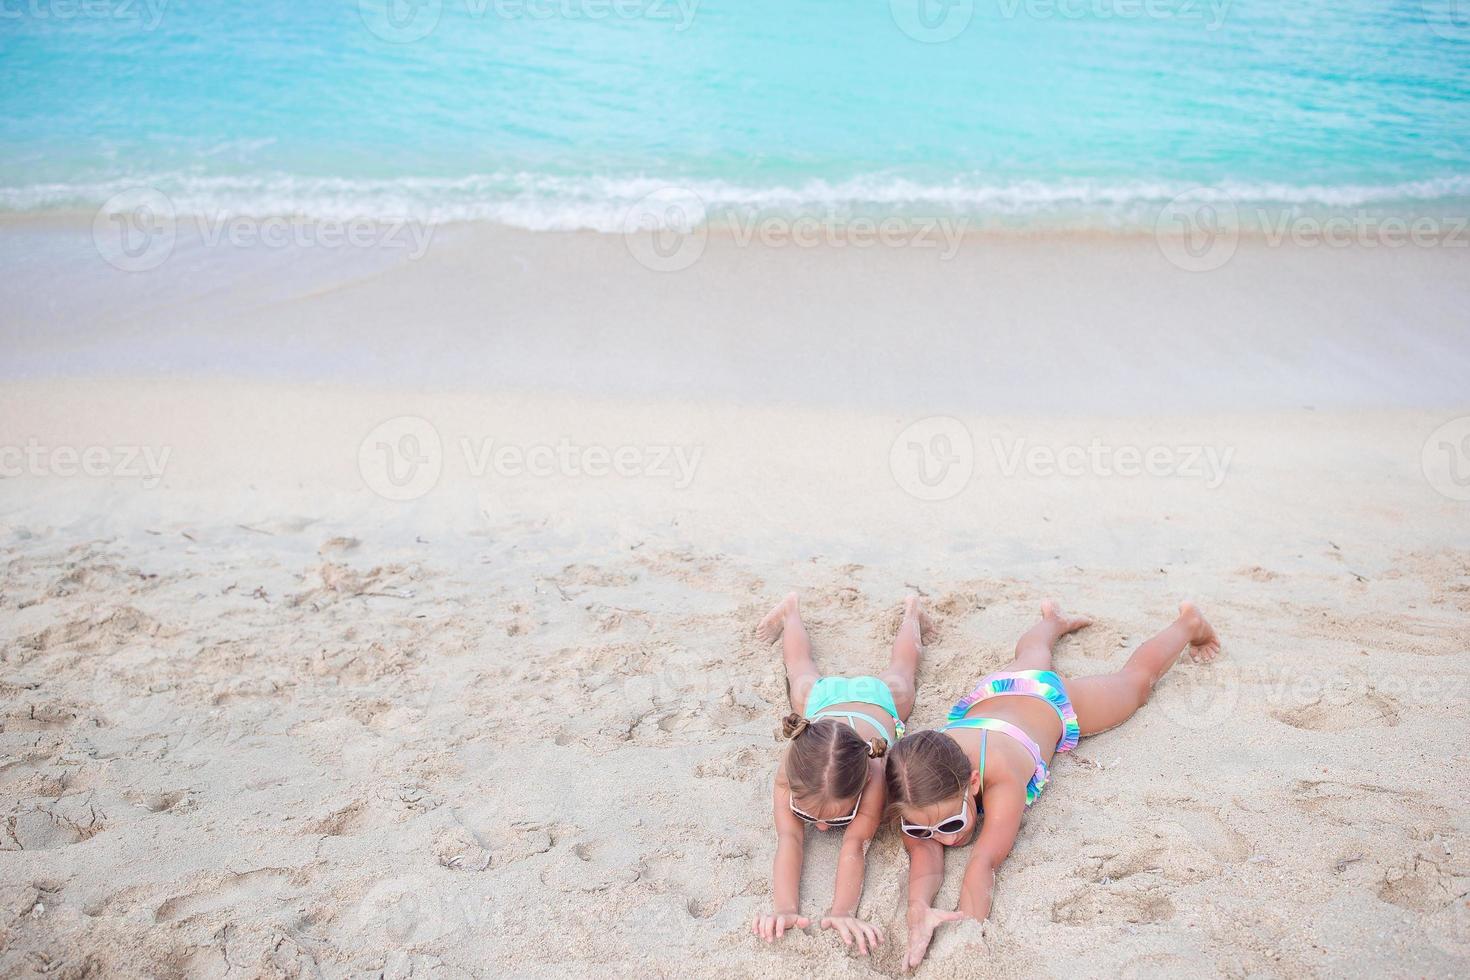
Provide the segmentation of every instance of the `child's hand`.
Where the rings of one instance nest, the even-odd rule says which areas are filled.
[[[945,911],[922,906],[911,906],[908,915],[908,947],[905,959],[905,967],[911,970],[917,968],[926,954],[934,932],[940,924],[960,920],[967,917],[964,913],[956,911]]]
[[[805,928],[810,925],[810,919],[795,913],[766,913],[757,916],[753,924],[753,933],[769,943],[782,937],[787,929]]]
[[[860,954],[865,956],[883,942],[882,934],[876,927],[854,916],[834,916],[830,915],[820,919],[820,926],[824,929],[833,929],[838,933],[845,945],[851,947],[855,941]]]

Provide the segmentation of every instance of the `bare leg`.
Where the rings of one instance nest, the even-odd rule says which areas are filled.
[[[1090,735],[1113,728],[1127,719],[1146,702],[1158,680],[1171,668],[1185,648],[1196,661],[1211,661],[1219,651],[1219,641],[1213,629],[1193,603],[1183,602],[1177,619],[1168,627],[1138,647],[1123,667],[1114,673],[1067,680],[1067,691],[1077,714],[1082,736]]]
[[[787,679],[788,693],[793,711],[804,712],[808,694],[820,675],[811,654],[810,640],[800,616],[797,592],[791,592],[766,615],[756,629],[757,638],[766,643],[774,642],[778,637],[782,640],[783,658]]]
[[[889,688],[893,695],[900,719],[906,722],[911,711],[916,691],[916,668],[921,655],[924,635],[932,631],[932,624],[918,596],[910,596],[904,600],[904,615],[896,633],[892,648],[890,664],[879,677]]]
[[[1093,620],[1083,616],[1070,616],[1062,612],[1056,600],[1046,599],[1041,604],[1041,619],[1024,634],[1017,642],[1014,659],[1002,669],[1007,671],[1018,670],[1049,670],[1052,666],[1052,647],[1060,637],[1090,625]]]

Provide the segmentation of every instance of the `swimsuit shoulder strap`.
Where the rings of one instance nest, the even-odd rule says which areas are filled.
[[[998,719],[982,717],[972,717],[953,720],[939,730],[966,729],[1002,732],[1021,743],[1028,751],[1038,766],[1043,765],[1039,747],[1031,737],[1017,726]]]
[[[812,716],[810,720],[814,721],[829,717],[846,719],[856,729],[856,720],[862,720],[872,727],[877,734],[886,741],[891,739],[887,728],[873,717],[865,713],[859,712],[833,711],[824,711]]]

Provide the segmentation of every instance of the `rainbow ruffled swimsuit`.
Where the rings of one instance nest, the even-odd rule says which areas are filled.
[[[1049,780],[1049,768],[1042,759],[1040,747],[1019,727],[1003,720],[983,717],[966,718],[966,713],[977,703],[989,697],[1013,695],[1034,697],[1047,701],[1057,712],[1062,722],[1062,733],[1055,751],[1059,753],[1071,750],[1079,742],[1080,730],[1076,715],[1059,675],[1052,671],[1027,670],[989,674],[981,679],[973,691],[956,703],[949,713],[947,723],[939,730],[962,729],[977,729],[986,731],[981,740],[979,770],[983,778],[986,743],[989,731],[998,731],[1020,742],[1029,752],[1035,762],[1035,769],[1026,789],[1026,806],[1031,805]]]

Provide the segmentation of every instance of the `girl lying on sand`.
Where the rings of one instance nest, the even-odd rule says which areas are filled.
[[[839,856],[833,903],[819,925],[836,931],[844,943],[865,955],[883,939],[877,928],[855,916],[862,891],[866,851],[885,814],[884,755],[889,745],[902,736],[915,694],[915,673],[928,620],[916,596],[906,600],[887,669],[881,675],[853,677],[821,676],[811,656],[810,643],[799,613],[797,593],[791,593],[758,625],[757,637],[767,643],[781,637],[792,713],[783,720],[782,734],[791,741],[774,782],[773,807],[778,840],[773,870],[774,910],[756,917],[752,932],[771,943],[787,930],[809,926],[810,919],[799,914],[799,889],[806,827],[846,830]]]
[[[907,967],[914,968],[922,961],[936,927],[944,922],[967,918],[983,921],[990,912],[994,874],[1013,846],[1024,812],[1047,784],[1052,756],[1075,747],[1080,737],[1102,732],[1124,722],[1147,700],[1154,685],[1187,648],[1195,660],[1212,660],[1220,648],[1215,632],[1192,603],[1181,603],[1179,617],[1167,628],[1137,648],[1122,668],[1112,674],[1066,679],[1051,670],[1052,645],[1062,636],[1091,624],[1089,618],[1064,616],[1054,601],[1041,604],[1042,617],[1017,643],[1014,659],[999,672],[988,675],[950,710],[947,723],[936,731],[922,731],[902,737],[890,752],[885,774],[891,814],[897,816],[910,860]],[[958,911],[938,911],[930,906],[943,881],[944,848],[964,845],[976,836],[980,832],[962,882]]]

